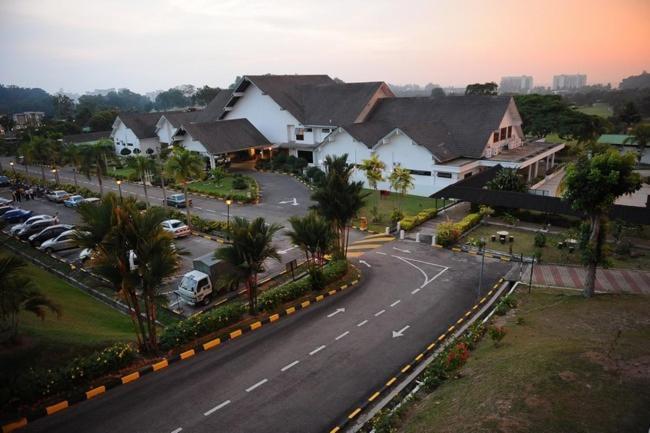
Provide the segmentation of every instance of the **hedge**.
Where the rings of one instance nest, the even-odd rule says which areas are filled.
[[[264,291],[258,298],[258,305],[261,311],[270,312],[282,304],[299,298],[312,290],[312,283],[310,275],[299,280],[290,282],[274,288]],[[346,273],[348,265],[346,260],[337,260],[325,265],[322,270],[323,274],[323,284],[327,285],[335,281],[341,277]]]
[[[447,247],[457,242],[461,235],[466,231],[475,226],[480,222],[482,217],[479,213],[471,213],[464,217],[463,219],[456,223],[445,222],[438,224],[436,235],[436,243],[444,247]]]
[[[400,228],[406,231],[409,231],[421,224],[436,216],[439,211],[435,208],[427,208],[419,212],[415,215],[406,217],[400,220]]]
[[[167,326],[164,330],[160,338],[160,348],[166,350],[186,344],[198,338],[219,330],[239,321],[243,316],[247,309],[245,303],[235,302],[215,308],[205,313],[193,316]]]

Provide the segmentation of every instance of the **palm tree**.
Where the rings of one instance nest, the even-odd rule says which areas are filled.
[[[147,186],[147,181],[146,177],[149,172],[155,169],[155,161],[147,156],[141,155],[138,155],[127,158],[127,162],[128,166],[134,169],[139,176],[142,182],[144,190],[146,204],[148,208],[150,204],[149,202]]]
[[[223,260],[231,266],[234,279],[244,279],[249,299],[249,310],[251,314],[255,314],[257,307],[257,294],[258,274],[263,271],[263,263],[270,258],[280,261],[278,253],[272,242],[273,237],[282,227],[277,224],[267,224],[263,218],[259,217],[251,221],[240,217],[235,217],[231,223],[230,230],[232,245],[216,250],[214,254],[215,258]]]
[[[101,140],[96,143],[80,146],[81,158],[81,164],[80,171],[86,175],[89,180],[93,171],[96,174],[100,190],[100,195],[103,195],[103,175],[107,172],[108,158],[114,156],[114,146],[111,140]]]
[[[322,274],[319,266],[323,261],[323,256],[330,251],[333,241],[332,225],[323,218],[314,212],[310,212],[309,214],[303,217],[295,216],[288,218],[293,230],[286,232],[293,243],[302,249],[304,253],[314,289],[318,289],[322,288]]]
[[[77,173],[82,164],[82,155],[78,146],[74,144],[69,144],[63,148],[62,157],[64,163],[70,164],[73,168],[73,175],[75,187],[78,187]]]
[[[29,145],[25,147],[26,152],[29,156],[29,160],[41,166],[42,181],[45,183],[46,179],[45,174],[45,166],[52,161],[53,149],[52,141],[50,139],[40,136],[34,136],[30,138]]]
[[[15,256],[2,256],[0,260],[0,327],[1,341],[15,340],[18,331],[19,317],[20,311],[26,311],[34,314],[43,320],[48,309],[59,317],[62,311],[60,307],[37,290],[34,286],[33,282],[26,273],[26,263],[21,259]]]
[[[26,141],[21,144],[18,149],[18,153],[23,157],[24,166],[26,175],[29,175],[29,165],[33,162],[32,155],[32,147],[30,142]]]
[[[363,207],[367,193],[363,193],[363,182],[349,182],[353,167],[347,163],[347,154],[337,157],[327,156],[325,160],[326,177],[323,182],[311,197],[316,203],[313,208],[331,224],[335,234],[336,252],[342,258],[346,257],[349,237],[349,223]]]
[[[204,162],[200,155],[194,152],[189,151],[183,148],[176,148],[167,161],[165,167],[166,172],[173,175],[177,182],[182,183],[185,199],[185,203],[187,218],[187,225],[191,227],[191,219],[188,192],[188,182],[194,178],[201,176],[204,168]]]
[[[369,185],[371,188],[378,192],[377,183],[384,180],[383,172],[386,167],[384,162],[380,160],[376,154],[372,154],[370,158],[362,161],[359,167],[362,171],[364,171]]]
[[[389,177],[389,181],[392,189],[400,193],[400,199],[398,203],[398,207],[401,212],[401,200],[414,186],[414,179],[410,171],[402,167],[398,164],[393,170]]]

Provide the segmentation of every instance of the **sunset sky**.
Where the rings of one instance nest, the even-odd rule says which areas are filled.
[[[499,81],[502,75],[532,75],[536,85],[550,84],[554,73],[587,73],[589,84],[610,82],[617,86],[621,78],[650,69],[650,0],[488,0],[372,1],[174,0],[138,1],[132,0],[0,0],[0,83],[78,92],[99,88],[126,87],[141,93],[185,83],[226,87],[236,75],[270,73],[323,73],[349,81],[379,80],[398,84],[413,83],[463,86],[470,82]]]

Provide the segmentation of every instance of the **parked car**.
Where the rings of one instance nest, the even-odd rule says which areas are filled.
[[[39,249],[49,253],[66,249],[78,248],[78,242],[77,237],[76,230],[69,230],[63,232],[59,235],[43,242],[38,248]]]
[[[52,191],[46,194],[47,199],[54,202],[59,203],[65,202],[64,201],[71,196],[69,193],[63,190],[55,190],[57,191]]]
[[[95,253],[93,249],[89,248],[84,248],[79,252],[78,260],[82,263],[89,259],[93,258]],[[130,270],[133,271],[137,270],[139,266],[139,262],[135,253],[132,249],[129,252],[129,262]]]
[[[5,198],[0,197],[0,206],[8,205],[14,202],[12,201],[14,200],[10,200]]]
[[[14,210],[17,209],[11,206],[5,205],[0,205],[0,216],[2,216],[7,212],[11,210]]]
[[[63,201],[64,205],[64,206],[73,208],[74,207],[78,207],[81,202],[82,204],[83,200],[85,200],[83,196],[79,195],[73,195]]]
[[[0,187],[10,186],[11,184],[9,177],[5,176],[0,176]]]
[[[52,217],[48,215],[34,215],[36,216],[31,216],[24,220],[24,222],[16,224],[11,227],[9,231],[11,235],[15,235],[21,230],[26,227],[27,227],[36,222],[42,220],[52,219]]]
[[[15,209],[7,212],[2,216],[3,220],[8,224],[14,224],[23,222],[32,216],[33,212],[30,210],[19,209]]]
[[[16,233],[16,236],[21,239],[28,239],[31,235],[39,233],[45,228],[56,224],[54,218],[50,218],[48,219],[44,219],[38,220],[29,225],[25,226]]]
[[[168,206],[176,207],[177,208],[186,207],[186,199],[184,194],[180,193],[178,194],[173,194],[167,197],[166,202]],[[188,198],[187,203],[191,208],[192,204],[192,200]]]
[[[94,197],[90,197],[88,198],[84,198],[81,202],[81,203],[86,204],[96,204],[100,202],[101,200],[100,198]]]
[[[29,237],[29,241],[32,246],[38,246],[47,240],[51,239],[57,236],[66,231],[74,229],[74,225],[64,224],[59,224],[46,227],[38,233],[33,234]]]
[[[187,236],[191,234],[191,230],[186,224],[179,220],[175,219],[169,219],[171,220],[166,220],[161,223],[163,230],[171,234],[174,238],[178,238]]]

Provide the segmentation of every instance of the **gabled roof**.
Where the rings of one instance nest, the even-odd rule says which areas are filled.
[[[383,98],[379,101],[366,122],[353,124],[342,127],[352,136],[371,148],[394,129],[400,129],[416,142],[430,150],[436,159],[441,162],[447,161],[458,157],[481,158],[491,133],[498,129],[512,97],[504,96],[449,96],[442,98],[416,97]]]
[[[76,144],[94,142],[102,139],[106,139],[110,138],[111,130],[107,131],[101,131],[85,133],[76,134],[68,135],[63,136],[63,142]]]
[[[182,111],[173,111],[169,112],[134,113],[122,113],[118,114],[118,117],[123,124],[128,128],[132,130],[135,135],[140,139],[156,137],[155,131],[157,122],[163,115],[167,116],[176,113],[185,113]]]
[[[233,90],[231,89],[221,89],[209,104],[202,110],[197,113],[196,122],[205,122],[209,121],[218,120],[223,113],[225,106],[231,98]]]
[[[190,135],[194,140],[199,142],[212,154],[220,154],[239,151],[254,147],[269,146],[269,141],[246,119],[233,119],[231,120],[225,120],[208,122],[183,124],[181,129]]]
[[[160,117],[164,116],[170,123],[174,128],[179,128],[182,124],[190,122],[197,121],[202,111],[198,110],[193,111],[175,112],[158,113]]]

